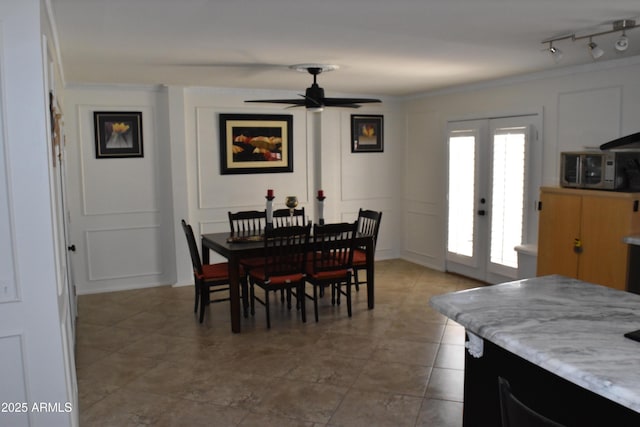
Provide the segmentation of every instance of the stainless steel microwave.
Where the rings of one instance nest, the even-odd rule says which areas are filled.
[[[619,151],[599,151],[561,152],[561,158],[560,185],[564,187],[586,188],[607,190],[626,191],[640,191],[640,150],[621,150]]]

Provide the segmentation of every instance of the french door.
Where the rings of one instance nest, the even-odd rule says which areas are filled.
[[[448,227],[446,257],[446,270],[491,283],[497,283],[517,278],[518,261],[515,246],[522,244],[527,230],[526,224],[532,214],[527,208],[534,189],[530,182],[532,136],[536,136],[535,127],[538,116],[522,116],[485,120],[472,120],[449,123],[447,132],[448,148]]]

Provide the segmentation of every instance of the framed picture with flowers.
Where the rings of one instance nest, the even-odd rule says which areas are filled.
[[[95,146],[96,159],[111,158],[144,157],[143,152],[142,121],[142,112],[104,112],[94,111]]]
[[[383,115],[351,115],[351,130],[352,138],[351,153],[370,152],[383,152]]]
[[[234,174],[293,172],[293,115],[263,114],[219,114],[221,175]]]

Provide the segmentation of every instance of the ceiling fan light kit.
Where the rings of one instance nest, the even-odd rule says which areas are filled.
[[[304,106],[309,112],[321,112],[326,107],[360,108],[359,104],[368,103],[380,103],[380,99],[362,98],[329,98],[324,96],[324,89],[317,84],[317,76],[324,71],[332,71],[340,68],[336,65],[326,64],[296,64],[289,67],[291,69],[302,72],[307,72],[313,76],[313,82],[311,86],[307,88],[304,95],[300,94],[301,98],[289,99],[253,100],[247,100],[244,102],[261,103],[271,103],[290,104],[290,108]]]
[[[614,47],[617,52],[625,52],[629,46],[629,41],[626,35],[626,31],[639,27],[635,19],[623,19],[612,22],[612,29],[578,36],[574,33],[548,39],[541,42],[543,44],[550,44],[548,50],[557,63],[563,57],[559,49],[552,44],[563,40],[570,40],[574,41],[586,39],[590,39],[587,45],[590,54],[594,60],[603,56],[605,51],[592,40],[594,37],[617,32],[621,32],[621,36],[614,42]]]

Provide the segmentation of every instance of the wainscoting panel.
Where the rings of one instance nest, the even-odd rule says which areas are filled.
[[[444,260],[444,239],[445,233],[442,221],[442,217],[436,204],[419,204],[408,209],[405,214],[405,219],[403,227],[405,234],[404,238],[405,244],[405,253],[408,258],[423,265],[441,269],[443,268]]]
[[[90,281],[128,278],[146,276],[155,276],[163,274],[162,263],[162,249],[160,233],[160,229],[158,225],[140,227],[87,230],[86,235],[86,243],[89,277]]]
[[[14,244],[11,208],[12,207],[8,177],[11,170],[11,165],[6,157],[7,149],[3,127],[5,119],[4,115],[4,111],[0,108],[0,302],[12,301],[18,298],[17,286],[15,281],[14,248]],[[2,69],[2,51],[0,51],[0,69]]]
[[[620,136],[622,112],[622,87],[608,87],[558,94],[558,146],[560,151],[583,150],[588,147],[597,148],[602,144]]]
[[[141,107],[129,106],[122,108],[81,105],[79,109],[78,133],[81,137],[80,154],[81,167],[80,165],[83,215],[93,215],[143,213],[158,212],[158,204],[156,199],[157,173],[157,154],[154,131],[153,109],[146,106]],[[144,158],[118,158],[96,159],[95,154],[95,141],[93,121],[93,111],[142,111],[143,142]]]
[[[284,207],[284,200],[287,195],[296,195],[301,205],[309,204],[307,166],[306,120],[304,112],[280,113],[293,115],[293,173],[241,174],[221,175],[219,120],[218,115],[230,111],[216,107],[200,106],[195,108],[195,146],[192,146],[195,151],[195,163],[188,165],[191,170],[196,170],[193,176],[199,209],[204,210],[223,208],[234,211],[253,209],[256,204],[264,209],[267,188],[275,189],[274,208]],[[255,113],[255,109],[245,108],[234,108],[233,112],[243,114]]]
[[[26,408],[27,410],[22,406],[15,407],[24,403],[28,405],[25,376],[24,364],[23,360],[24,356],[23,352],[21,335],[9,335],[0,337],[0,359],[3,363],[0,366],[0,376],[2,383],[2,387],[0,387],[0,404],[3,405],[0,409],[0,425],[4,426],[19,427],[29,427],[28,413],[30,408]]]

